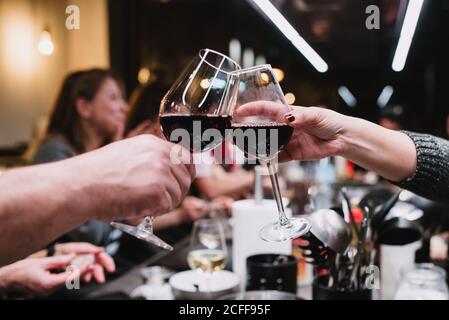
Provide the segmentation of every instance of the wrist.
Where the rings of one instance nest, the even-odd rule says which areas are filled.
[[[82,224],[83,223],[89,220],[97,218],[98,212],[101,212],[101,196],[97,194],[103,188],[95,188],[96,181],[101,181],[95,176],[95,172],[93,173],[89,171],[89,165],[88,161],[83,161],[84,156],[79,156],[75,159],[69,159],[59,163],[58,169],[55,169],[56,173],[57,174],[64,178],[62,179],[60,189],[65,200],[64,209],[65,213],[70,212],[72,216]]]
[[[338,131],[335,145],[334,152],[332,152],[331,156],[340,156],[345,158],[349,157],[354,147],[357,143],[356,138],[357,136],[353,121],[358,121],[359,119],[343,115],[338,115],[342,118],[338,120],[342,125]]]
[[[346,117],[343,130],[340,137],[342,146],[338,155],[347,159],[368,170],[374,171],[386,179],[393,181],[400,181],[410,176],[415,171],[416,165],[416,150],[413,141],[404,133],[384,128],[376,124],[361,119]]]
[[[398,149],[401,149],[401,155],[403,155],[402,172],[394,179],[393,177],[392,181],[398,182],[410,178],[415,175],[418,165],[418,151],[415,142],[409,134],[401,131],[397,131],[398,138],[397,139],[399,147]]]

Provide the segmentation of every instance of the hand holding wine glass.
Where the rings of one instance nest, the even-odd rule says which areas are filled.
[[[233,141],[246,155],[255,157],[268,167],[274,195],[278,209],[279,221],[265,226],[260,230],[260,237],[267,241],[283,241],[302,236],[310,229],[310,225],[306,219],[300,218],[287,218],[285,212],[276,171],[272,163],[280,151],[284,149],[291,139],[293,128],[285,123],[284,114],[289,113],[290,109],[285,100],[284,95],[273,73],[270,65],[262,65],[255,67],[239,70],[232,73],[229,83],[228,94],[232,98],[232,106],[234,110],[232,122],[233,134]],[[257,105],[248,107],[249,102],[260,101],[270,101],[270,107],[259,111]]]
[[[195,170],[188,157],[178,158],[180,164],[174,164],[171,158],[172,147],[181,148],[168,142],[149,135],[143,135],[123,141],[116,142],[113,144],[126,144],[127,148],[142,149],[142,142],[144,147],[139,157],[129,157],[129,153],[117,154],[110,144],[103,148],[113,153],[115,161],[125,164],[120,169],[127,173],[125,186],[122,192],[116,195],[112,202],[118,206],[111,206],[114,211],[125,208],[130,212],[137,212],[133,215],[128,213],[129,218],[147,215],[137,227],[121,222],[111,222],[111,225],[124,232],[168,250],[173,250],[171,246],[153,234],[152,222],[154,216],[166,213],[171,210],[180,203],[187,191],[194,175]],[[134,199],[135,208],[128,206],[124,207],[122,203],[128,203]],[[141,190],[141,194],[133,194],[128,193],[130,189],[135,190]],[[146,189],[151,190],[152,198],[144,193]],[[146,195],[140,201],[136,201],[140,195]],[[116,177],[118,173],[112,172],[109,176]],[[135,170],[136,166],[143,169],[141,171]],[[89,158],[90,154],[86,154],[82,157]],[[150,162],[158,158],[159,162]]]
[[[325,108],[313,107],[291,106],[291,110],[287,111],[274,102],[261,100],[247,103],[239,108],[236,112],[237,116],[244,117],[258,115],[275,117],[278,121],[286,123],[293,127],[293,133],[289,142],[279,156],[279,161],[302,160],[311,160],[320,159],[329,156],[338,154],[343,147],[342,135],[347,122],[347,118],[336,112]]]

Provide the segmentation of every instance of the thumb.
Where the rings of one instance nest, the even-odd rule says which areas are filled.
[[[318,109],[313,107],[305,107],[295,106],[290,112],[284,114],[284,118],[287,123],[295,128],[300,127],[314,126],[319,124],[322,120],[322,116]]]

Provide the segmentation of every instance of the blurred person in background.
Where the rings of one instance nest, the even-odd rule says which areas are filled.
[[[70,73],[65,79],[49,117],[49,121],[45,136],[33,158],[33,163],[42,163],[65,159],[75,155],[96,149],[120,138],[123,132],[124,123],[128,107],[124,97],[122,81],[115,74],[108,70],[95,69]]]
[[[400,130],[402,129],[403,117],[404,110],[403,106],[399,105],[395,104],[397,105],[388,105],[385,107],[381,109],[378,122],[379,125],[385,128],[393,130]]]

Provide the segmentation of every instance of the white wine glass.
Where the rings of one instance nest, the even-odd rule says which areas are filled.
[[[227,259],[227,250],[224,229],[219,219],[201,219],[194,222],[189,251],[187,259],[188,264],[191,269],[196,270],[202,274],[205,281],[202,292],[203,291],[207,293],[210,292],[210,282],[214,272],[224,269]]]

